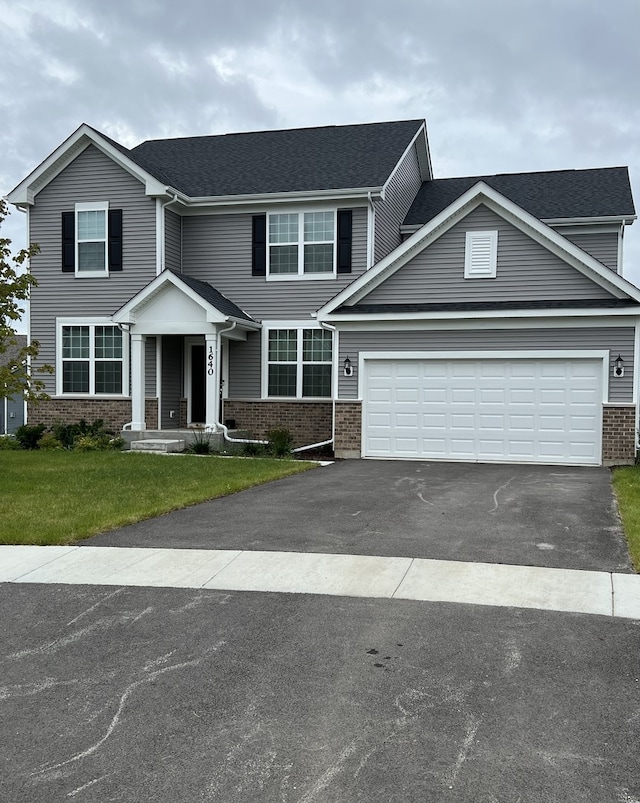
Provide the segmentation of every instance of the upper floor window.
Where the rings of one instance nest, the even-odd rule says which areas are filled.
[[[76,204],[75,210],[76,218],[76,273],[106,273],[108,269],[107,260],[107,219],[108,203],[101,204]]]
[[[466,279],[473,278],[495,278],[497,270],[497,247],[498,231],[493,231],[466,231],[464,276]]]
[[[122,210],[109,208],[108,202],[94,202],[90,203],[77,203],[73,212],[62,212],[62,271],[73,272],[78,277],[103,277],[114,271],[122,271]]]
[[[280,213],[268,215],[268,276],[277,276],[335,274],[336,251],[335,232],[335,211],[315,211],[313,212]]]

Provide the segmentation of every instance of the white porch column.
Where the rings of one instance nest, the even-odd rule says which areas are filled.
[[[145,414],[145,336],[137,334],[131,334],[131,389],[132,411],[132,420],[131,429],[135,431],[141,431],[146,429]]]
[[[206,419],[205,423],[206,427],[214,427],[219,419],[219,384],[218,367],[219,363],[218,356],[218,336],[217,332],[205,335],[206,406]]]

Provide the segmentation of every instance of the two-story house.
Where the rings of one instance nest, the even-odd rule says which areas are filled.
[[[83,124],[7,196],[28,215],[29,240],[41,246],[30,267],[39,282],[31,301],[31,337],[41,342],[40,359],[56,366],[48,388],[52,400],[29,411],[30,422],[103,418],[111,426],[141,433],[200,425],[219,430],[225,422],[260,437],[272,427],[290,428],[298,445],[333,440],[336,456],[586,464],[633,462],[636,442],[640,291],[621,276],[623,231],[636,217],[626,168],[610,168],[443,179],[433,178],[425,122],[408,121],[156,140],[128,149]]]

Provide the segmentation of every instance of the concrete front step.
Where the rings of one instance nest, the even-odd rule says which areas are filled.
[[[175,452],[184,452],[186,444],[185,439],[169,439],[149,438],[130,442],[131,451],[156,452],[164,453]]]

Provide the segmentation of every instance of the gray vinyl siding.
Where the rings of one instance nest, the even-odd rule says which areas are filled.
[[[180,417],[180,400],[183,394],[183,365],[184,343],[183,337],[174,335],[164,335],[161,340],[162,357],[161,362],[162,366],[161,422],[162,429],[178,428]],[[173,418],[169,417],[172,410],[176,413]]]
[[[30,240],[40,246],[40,253],[32,259],[31,266],[38,283],[31,296],[31,334],[40,344],[40,353],[37,363],[55,364],[55,317],[110,316],[155,277],[156,263],[155,235],[156,231],[155,201],[144,194],[144,186],[93,146],[89,146],[66,168],[38,193],[30,213]],[[61,215],[63,211],[73,211],[76,202],[108,201],[111,208],[123,209],[123,270],[104,278],[76,278],[74,274],[61,272]],[[55,379],[52,375],[46,379],[48,393],[55,393]]]
[[[352,273],[339,275],[334,279],[294,279],[282,281],[269,281],[264,277],[251,276],[252,240],[252,214],[188,216],[183,217],[183,273],[210,283],[256,320],[306,318],[334,296],[366,270],[367,208],[354,208],[353,216]]]
[[[560,228],[559,232],[573,243],[612,270],[617,272],[619,234],[616,232],[564,234]]]
[[[181,254],[182,248],[182,218],[177,214],[167,209],[165,211],[165,258],[164,267],[180,273],[182,266],[182,258]]]
[[[361,303],[414,303],[425,302],[540,300],[609,299],[612,295],[482,204],[445,233],[364,298]],[[498,230],[497,278],[464,279],[465,237],[468,230]]]
[[[360,351],[444,351],[448,352],[494,350],[501,352],[507,350],[609,350],[613,361],[620,352],[624,360],[625,374],[623,378],[612,378],[609,370],[609,402],[631,403],[633,399],[634,369],[634,327],[630,326],[622,327],[505,329],[485,330],[474,329],[441,331],[366,332],[362,331],[341,332],[338,362],[340,366],[348,355],[355,369],[353,377],[344,377],[341,373],[339,381],[339,397],[344,399],[357,398],[358,388],[357,368]]]
[[[17,428],[24,424],[24,401],[21,399],[7,398],[9,399],[0,399],[0,436],[7,434],[14,434]]]
[[[145,396],[153,398],[157,396],[156,387],[156,337],[146,337],[145,342]]]
[[[248,399],[261,398],[261,332],[248,333],[247,342],[229,340],[229,399]]]
[[[375,206],[375,228],[374,261],[378,262],[401,243],[400,226],[421,186],[422,182],[415,144],[406,155],[393,176],[385,190],[385,200],[377,202]]]

